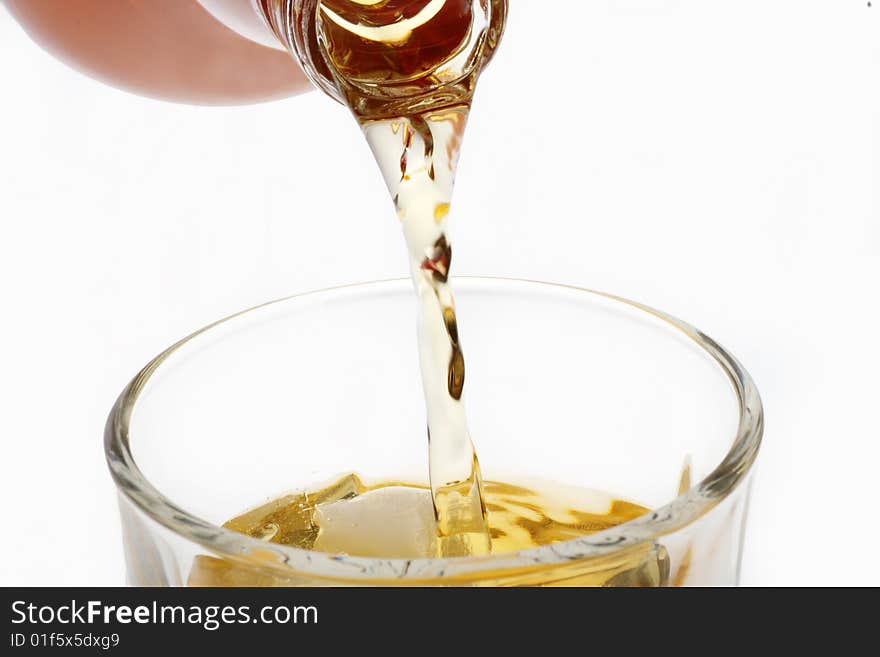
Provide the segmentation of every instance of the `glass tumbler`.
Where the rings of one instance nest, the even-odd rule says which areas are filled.
[[[468,369],[466,395],[470,424],[485,480],[510,482],[540,480],[575,488],[601,490],[652,509],[648,513],[616,527],[571,540],[516,552],[446,559],[371,558],[315,552],[263,541],[221,527],[230,518],[292,490],[311,490],[352,471],[365,480],[428,484],[424,410],[413,321],[415,301],[409,281],[399,280],[341,287],[271,302],[214,323],[175,344],[147,365],[121,394],[107,421],[106,456],[118,490],[128,582],[133,585],[240,585],[263,586],[340,585],[498,586],[503,585],[735,585],[738,579],[750,481],[763,430],[762,406],[753,381],[730,354],[695,328],[651,308],[616,297],[560,285],[507,279],[459,278],[454,281]]]

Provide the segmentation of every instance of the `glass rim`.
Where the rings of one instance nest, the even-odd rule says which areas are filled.
[[[125,387],[109,414],[104,433],[105,457],[118,491],[148,517],[180,537],[204,547],[212,555],[288,578],[302,574],[314,579],[362,584],[388,582],[428,583],[432,581],[479,580],[482,573],[515,572],[557,567],[574,562],[609,556],[650,542],[694,523],[732,493],[750,472],[762,442],[764,419],[762,403],[753,380],[733,355],[695,327],[652,307],[611,294],[571,285],[516,278],[458,276],[459,285],[482,284],[534,287],[609,300],[653,316],[682,333],[709,355],[728,377],[740,407],[736,434],[726,456],[706,477],[664,505],[627,522],[590,535],[520,551],[468,557],[415,559],[362,557],[324,553],[263,541],[208,522],[186,511],[157,490],[138,468],[130,448],[129,436],[131,417],[139,396],[155,372],[174,353],[208,331],[262,309],[301,299],[344,291],[370,290],[410,284],[409,279],[398,278],[337,286],[289,296],[249,308],[209,324],[173,344],[148,363]]]

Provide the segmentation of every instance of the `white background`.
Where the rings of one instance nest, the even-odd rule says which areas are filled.
[[[574,75],[579,86],[534,94],[515,84],[519,64],[540,57],[510,36],[482,84],[464,152],[453,217],[458,272],[539,278],[596,288],[648,302],[702,328],[737,355],[754,376],[765,400],[767,423],[746,544],[744,585],[880,584],[876,562],[880,405],[878,153],[880,149],[880,8],[861,0],[604,1],[593,4]],[[404,275],[406,265],[397,224],[357,129],[345,112],[317,93],[272,104],[238,108],[202,108],[165,104],[116,91],[75,73],[37,48],[0,8],[0,441],[0,585],[120,585],[125,581],[114,493],[102,454],[103,421],[117,394],[137,369],[166,345],[203,324],[261,301],[332,284]],[[581,185],[553,201],[556,191],[529,183],[550,167],[582,171]],[[548,142],[573,132],[587,145],[561,159],[541,157]],[[518,97],[523,115],[509,108]]]

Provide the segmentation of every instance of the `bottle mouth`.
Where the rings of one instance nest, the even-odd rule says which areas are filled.
[[[501,40],[507,16],[507,0],[455,0],[468,7],[474,18],[466,33],[458,34],[461,43],[448,45],[449,55],[438,60],[432,70],[401,70],[395,80],[371,80],[370,75],[359,75],[336,68],[327,53],[332,49],[331,36],[322,35],[320,28],[325,22],[338,32],[347,26],[353,36],[368,50],[377,27],[357,20],[356,16],[341,15],[328,7],[322,7],[320,0],[256,0],[267,23],[287,49],[295,56],[309,79],[330,97],[355,109],[359,115],[406,115],[407,105],[417,98],[419,109],[429,108],[438,109],[469,93],[471,85],[455,88],[469,78],[475,77],[492,58]],[[393,47],[397,50],[427,50],[430,44],[418,42],[415,36],[426,17],[433,18],[448,0],[431,0],[421,7],[423,15],[405,16],[385,27],[391,28],[387,38],[394,40]],[[425,80],[430,77],[433,83],[430,89],[426,89]],[[449,29],[443,33],[453,37]],[[364,106],[358,112],[357,105]]]
[[[351,285],[298,295],[252,308],[214,323],[177,342],[146,365],[125,388],[110,413],[105,430],[105,452],[108,465],[119,492],[142,513],[160,525],[215,555],[247,568],[282,578],[305,577],[330,583],[389,584],[465,584],[482,580],[488,572],[516,573],[557,567],[594,558],[602,558],[657,543],[658,539],[689,526],[720,504],[748,478],[760,447],[764,421],[760,397],[752,379],[736,359],[713,340],[685,322],[644,305],[615,296],[570,286],[513,279],[458,277],[459,289],[475,286],[526,289],[570,295],[573,301],[600,298],[657,319],[697,346],[715,362],[730,381],[739,409],[735,438],[723,459],[705,478],[656,510],[617,526],[587,536],[525,550],[474,557],[407,559],[386,559],[346,556],[305,550],[264,541],[221,527],[195,516],[165,497],[142,473],[132,455],[130,443],[131,418],[140,394],[166,360],[204,334],[273,308],[317,297],[324,299],[339,294],[378,292],[407,289],[411,283],[406,279]]]

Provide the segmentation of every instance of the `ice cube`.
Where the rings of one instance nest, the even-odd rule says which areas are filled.
[[[317,507],[314,520],[319,529],[313,548],[318,551],[359,556],[387,558],[413,558],[434,556],[436,533],[432,501],[429,490],[399,486],[388,486],[369,491],[351,499],[322,504]]]

